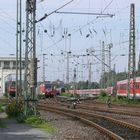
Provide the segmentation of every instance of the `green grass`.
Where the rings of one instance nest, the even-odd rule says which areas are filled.
[[[38,117],[32,116],[30,117],[28,117],[25,121],[26,124],[30,124],[32,126],[36,128],[38,128],[44,131],[49,133],[53,133],[54,131],[54,129],[49,123],[42,119]]]
[[[136,104],[140,105],[140,101],[135,100],[134,102],[134,100],[130,100],[124,97],[119,97],[111,96],[111,103],[116,104],[124,104],[128,105],[126,104],[131,105],[138,105]],[[97,101],[101,102],[106,103],[108,98],[108,94],[104,93],[103,91],[101,94],[99,94]]]
[[[5,126],[1,121],[0,119],[0,128],[5,128]]]
[[[122,104],[135,105],[140,105],[140,101],[136,100],[131,100],[133,99],[130,100],[126,98],[118,97],[112,97],[112,102],[115,104]]]
[[[3,111],[1,107],[2,107],[0,104],[0,113]]]
[[[2,106],[3,108],[4,104],[0,103],[0,113],[3,112]]]
[[[60,96],[68,97],[72,97],[74,96],[70,93],[61,93]]]

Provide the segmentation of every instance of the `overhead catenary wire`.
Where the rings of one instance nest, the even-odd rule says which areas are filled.
[[[112,4],[113,0],[111,0],[108,5],[104,8],[102,12],[103,12]]]
[[[98,19],[95,19],[85,24],[84,25],[79,28],[80,27],[78,26],[79,29],[76,30],[69,34],[71,34],[71,35],[79,31],[80,31],[81,34],[81,29],[82,29],[88,25],[93,23],[93,22],[97,20]],[[55,42],[53,43],[55,44],[53,44],[46,48],[50,48],[54,46],[60,42],[63,41],[63,38],[60,39]],[[111,1],[106,7],[105,9],[104,7],[104,11],[110,6],[113,1]],[[126,7],[125,7],[120,10],[126,9]],[[127,7],[128,7],[128,6],[127,5]],[[118,12],[118,11],[117,10],[117,12]]]
[[[61,9],[67,5],[74,1],[75,0],[72,0],[67,3],[63,5],[55,10],[48,14],[45,14],[43,17],[36,21],[36,23],[37,23],[43,20],[57,11]]]

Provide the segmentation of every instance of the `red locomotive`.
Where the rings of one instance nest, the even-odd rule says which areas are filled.
[[[38,88],[40,89],[37,91],[39,95],[40,94],[45,95],[46,98],[50,97],[54,97],[54,95],[56,95],[60,92],[58,92],[53,84],[49,82],[42,82],[39,86]]]
[[[14,97],[15,97],[16,89],[16,82],[14,81],[8,81],[7,83],[6,81],[5,88],[5,92],[9,95],[7,96]]]

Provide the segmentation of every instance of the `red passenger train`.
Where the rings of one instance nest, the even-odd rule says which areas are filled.
[[[118,81],[115,87],[108,87],[104,89],[93,89],[77,90],[69,90],[70,93],[75,94],[73,93],[78,94],[89,94],[96,95],[101,94],[99,93],[103,90],[107,92],[109,94],[111,94],[116,93],[118,97],[119,96],[122,96],[127,97],[127,88],[128,80],[126,79],[127,80]],[[140,99],[140,77],[136,77],[136,88],[135,90],[136,94],[135,98],[138,99]],[[130,86],[131,86],[130,95],[130,99],[132,99],[133,95],[133,88],[132,84],[133,84],[133,78],[132,80],[131,78],[130,83],[132,83]]]
[[[123,81],[118,81],[117,84],[117,88],[116,86],[117,91],[117,95],[120,96],[127,96],[127,88],[128,80],[121,80]],[[136,89],[135,87],[136,97],[138,99],[140,99],[140,77],[136,77]],[[131,79],[130,82],[131,83],[130,86],[130,98],[134,97],[133,96],[133,88],[132,83],[133,85],[133,79]]]
[[[45,95],[46,99],[48,97],[53,97],[53,96],[58,94],[59,93],[57,89],[56,91],[56,88],[52,83],[48,82],[42,82],[37,88],[37,94]]]

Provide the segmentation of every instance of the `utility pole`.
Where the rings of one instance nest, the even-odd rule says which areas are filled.
[[[66,77],[66,84],[69,84],[69,52],[67,52],[67,64]]]
[[[74,94],[76,94],[76,68],[74,68]]]
[[[101,82],[101,88],[104,88],[103,79],[102,79],[103,77],[103,76],[105,72],[105,64],[104,66],[105,60],[105,45],[103,40],[102,42],[102,64],[101,62],[102,66],[102,71],[101,76],[102,76],[101,80],[102,80]]]
[[[22,94],[22,6],[21,8],[22,4],[21,0],[20,0],[19,5],[20,3],[20,34],[19,47],[19,79],[20,77],[19,82],[19,92],[20,96],[19,94],[20,98]]]
[[[111,72],[112,74],[111,67],[111,49],[113,46],[113,44],[111,42],[108,47],[108,55],[109,53],[108,57],[109,55],[108,61],[109,59],[109,76],[108,85],[111,86],[112,86],[112,76]]]
[[[114,74],[113,74],[113,87],[115,87],[113,88],[114,90],[113,90],[113,93],[116,96],[116,82],[118,82],[116,81],[116,64],[115,63],[113,68]],[[115,88],[115,89],[114,88]]]
[[[133,91],[132,89],[133,98],[134,100],[136,95],[135,91],[136,83],[135,71],[136,73],[135,59],[136,55],[135,57],[135,5],[132,3],[130,6],[130,24],[129,39],[129,56],[128,60],[129,58],[128,63],[128,79],[127,92],[127,96],[128,100],[130,97],[131,91],[130,93],[132,87]]]
[[[88,88],[90,88],[91,82],[91,65],[92,63],[88,61],[89,74],[88,77]]]
[[[48,54],[43,54],[43,75],[42,79],[44,83],[45,81],[45,65],[46,67],[45,62],[45,55],[46,55]]]
[[[69,84],[69,56],[71,53],[70,48],[71,44],[70,42],[69,46],[69,50],[67,50],[67,37],[69,37],[71,43],[71,40],[71,34],[68,34],[68,29],[66,28],[64,28],[64,35],[62,36],[65,40],[65,48],[67,60],[66,58],[67,61],[66,66],[66,84]]]
[[[24,88],[25,92],[24,96],[25,106],[25,115],[27,115],[28,105],[29,101],[33,102],[32,103],[32,109],[34,113],[35,116],[36,114],[36,93],[37,75],[37,66],[36,49],[36,30],[35,26],[36,16],[36,0],[26,0],[26,41],[25,58],[25,81]]]
[[[16,98],[18,101],[18,97],[21,96],[21,91],[22,87],[20,86],[22,86],[21,69],[22,58],[21,57],[22,51],[21,53],[22,47],[22,24],[21,15],[22,17],[21,13],[22,9],[21,8],[22,5],[21,0],[17,0],[17,17],[16,30],[17,28],[16,35]]]

